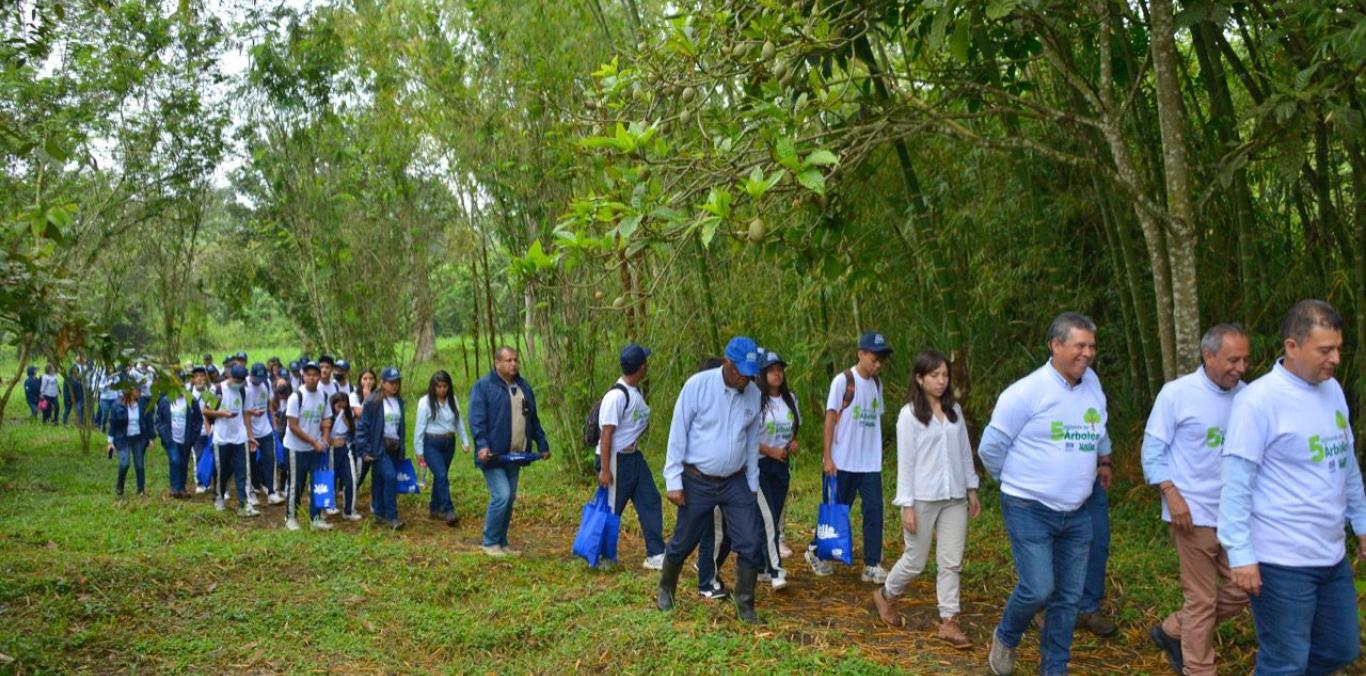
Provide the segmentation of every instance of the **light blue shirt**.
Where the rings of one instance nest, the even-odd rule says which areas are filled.
[[[424,438],[426,434],[439,435],[457,433],[464,447],[469,449],[470,443],[468,433],[460,421],[458,405],[453,396],[448,395],[447,401],[450,405],[438,405],[436,416],[432,418],[427,396],[423,396],[418,402],[413,446],[416,455],[421,456],[424,451]],[[452,407],[456,407],[453,412]]]
[[[731,476],[744,468],[750,491],[758,491],[758,441],[760,430],[760,394],[757,387],[749,382],[741,393],[725,385],[720,367],[695,374],[685,384],[676,401],[672,418],[665,462],[662,472],[667,491],[682,490],[684,465],[693,465],[703,474],[719,477]]]

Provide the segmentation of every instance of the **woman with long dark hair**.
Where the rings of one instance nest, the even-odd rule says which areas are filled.
[[[364,402],[373,395],[379,382],[376,372],[370,368],[366,368],[362,372],[357,382],[356,390],[349,395],[350,403],[355,418],[359,419],[362,413]],[[353,445],[353,450],[351,454],[353,468],[352,473],[356,477],[356,486],[362,486],[371,468],[371,461],[363,459],[362,455],[355,450]],[[375,508],[372,495],[371,510],[374,514]]]
[[[960,611],[959,581],[968,520],[981,513],[977,495],[978,479],[973,464],[972,451],[962,410],[955,401],[947,357],[938,351],[924,350],[915,358],[907,391],[907,403],[902,407],[897,424],[897,491],[893,504],[900,508],[905,550],[881,587],[872,593],[880,619],[897,627],[902,623],[894,602],[924,569],[934,535],[938,573],[937,592],[941,623],[937,637],[956,648],[969,648],[972,644],[959,628],[956,618]]]
[[[364,401],[361,415],[357,422],[356,446],[360,454],[372,463],[374,474],[371,487],[371,506],[377,520],[386,526],[398,531],[406,525],[399,518],[397,500],[397,467],[404,460],[405,416],[404,404],[401,395],[401,376],[398,368],[390,366],[381,371],[379,388]]]
[[[762,550],[767,563],[766,569],[760,576],[760,581],[768,580],[774,589],[781,589],[787,585],[786,572],[781,565],[780,543],[782,515],[786,504],[790,481],[789,459],[799,449],[796,437],[800,424],[800,417],[796,397],[790,392],[785,375],[786,364],[777,353],[770,351],[764,353],[760,372],[756,380],[763,395],[760,400],[759,475],[759,506],[765,537]]]
[[[332,464],[335,474],[336,483],[340,485],[343,501],[335,506],[343,511],[343,518],[349,521],[358,521],[362,517],[354,511],[357,486],[352,470],[352,453],[351,448],[354,442],[356,426],[355,417],[351,408],[349,394],[338,392],[332,395],[329,401],[332,422],[329,434],[329,442]]]
[[[450,494],[448,474],[455,453],[455,439],[458,434],[467,453],[470,445],[467,433],[462,423],[451,377],[445,370],[438,370],[430,378],[427,394],[418,401],[413,441],[415,455],[423,458],[432,472],[431,495],[429,506],[430,518],[442,520],[453,527],[458,523]]]
[[[154,410],[148,397],[142,396],[137,382],[129,376],[122,376],[111,383],[111,389],[120,392],[120,398],[114,403],[110,413],[110,422],[107,436],[109,454],[117,453],[118,467],[116,495],[123,496],[126,478],[130,464],[135,468],[137,493],[139,497],[145,496],[145,453],[148,447],[156,438]]]

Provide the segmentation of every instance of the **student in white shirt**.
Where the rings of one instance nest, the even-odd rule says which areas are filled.
[[[331,414],[331,427],[328,433],[331,456],[330,460],[336,479],[334,483],[343,498],[334,509],[326,510],[326,514],[334,514],[341,511],[345,520],[358,521],[362,518],[355,510],[355,501],[358,490],[358,485],[352,472],[354,454],[352,448],[355,439],[356,419],[351,409],[348,394],[337,392],[330,397],[328,407]]]
[[[800,414],[796,397],[789,390],[785,373],[786,364],[776,352],[769,351],[763,353],[761,370],[756,380],[763,395],[760,400],[759,473],[759,494],[758,499],[765,536],[763,551],[767,564],[766,570],[758,576],[760,581],[768,581],[775,590],[787,587],[786,571],[782,568],[780,547],[782,534],[781,519],[786,507],[790,481],[789,459],[799,450],[797,435],[800,423]]]
[[[220,512],[226,509],[227,481],[231,478],[235,483],[240,516],[249,517],[259,516],[259,512],[247,501],[247,455],[255,446],[255,440],[248,434],[251,412],[245,407],[244,384],[247,377],[247,369],[239,364],[234,364],[229,369],[216,405],[202,409],[204,418],[213,421],[212,442],[214,446],[218,481],[215,487],[215,506]]]
[[[609,499],[615,514],[621,515],[628,500],[635,506],[647,554],[641,566],[653,570],[662,569],[665,544],[663,538],[662,499],[640,448],[640,440],[649,425],[651,411],[639,387],[648,374],[650,350],[631,342],[620,352],[619,359],[622,375],[603,397],[598,408],[600,435],[595,464],[599,471],[598,484],[609,489]]]
[[[856,496],[861,500],[864,567],[860,580],[878,584],[885,583],[887,572],[881,565],[883,528],[881,415],[886,412],[879,372],[892,353],[890,345],[880,333],[871,330],[860,337],[857,365],[835,376],[831,384],[825,410],[823,445],[824,477],[834,477],[836,481],[836,502],[852,506]],[[816,576],[828,576],[834,572],[832,563],[818,558],[815,552],[816,544],[814,538],[806,551],[806,558]]]
[[[901,409],[897,424],[897,491],[893,504],[900,508],[905,551],[889,573],[885,585],[872,593],[880,619],[896,627],[903,624],[894,603],[926,566],[932,538],[936,538],[937,592],[941,622],[937,637],[955,648],[964,649],[972,646],[955,619],[961,611],[959,582],[969,519],[981,513],[976,491],[978,486],[965,419],[952,391],[948,359],[938,351],[926,350],[916,356],[907,390],[907,402]]]
[[[450,493],[449,472],[453,462],[457,435],[465,452],[469,453],[470,443],[454,394],[453,382],[447,370],[437,370],[430,378],[427,393],[417,403],[413,446],[415,456],[423,458],[432,472],[431,495],[429,503],[430,518],[446,522],[448,526],[455,527],[458,523]]]
[[[1219,584],[1229,579],[1228,557],[1217,538],[1218,499],[1222,486],[1220,454],[1228,428],[1229,415],[1235,398],[1247,386],[1241,381],[1250,360],[1250,340],[1244,331],[1235,324],[1217,324],[1209,329],[1201,340],[1202,364],[1192,373],[1167,383],[1158,394],[1147,422],[1142,449],[1142,462],[1146,481],[1160,490],[1162,502],[1161,517],[1166,521],[1179,558],[1184,605],[1148,631],[1152,641],[1165,652],[1173,671],[1194,676],[1212,676],[1217,673],[1213,640],[1217,624],[1240,613],[1247,604],[1247,593],[1232,584]]]
[[[1358,540],[1357,561],[1366,556],[1366,502],[1345,395],[1335,376],[1343,340],[1343,319],[1329,304],[1314,299],[1297,302],[1282,321],[1284,355],[1271,372],[1252,382],[1234,401],[1222,455],[1223,486],[1219,500],[1218,537],[1227,552],[1231,581],[1249,594],[1259,647],[1254,674],[1329,674],[1351,664],[1360,653],[1359,616],[1352,566],[1347,560],[1345,525],[1349,521]]]
[[[283,445],[290,451],[290,482],[286,505],[286,528],[298,531],[301,527],[295,516],[302,496],[309,485],[313,470],[325,466],[328,449],[327,442],[332,419],[327,413],[327,397],[318,388],[319,366],[311,362],[302,365],[303,383],[290,397],[286,406],[287,427]],[[331,528],[322,513],[310,500],[308,512],[313,530],[326,530]]]

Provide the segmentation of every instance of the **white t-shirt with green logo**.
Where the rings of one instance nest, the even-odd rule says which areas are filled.
[[[300,427],[304,433],[317,440],[322,441],[321,425],[327,404],[327,396],[320,391],[309,392],[307,388],[302,388],[289,397],[286,407],[286,418],[297,418]],[[293,429],[287,429],[284,441],[285,447],[293,451],[303,452],[316,450],[312,445],[294,434]]]
[[[1000,476],[1002,493],[1016,497],[1036,501],[1053,510],[1068,512],[1078,509],[1090,496],[1096,476],[1098,455],[1107,436],[1106,426],[1107,416],[1106,399],[1097,376],[1089,367],[1075,388],[1048,362],[1043,367],[1009,386],[999,397],[989,425],[1012,439]]]
[[[1259,466],[1252,486],[1251,543],[1258,562],[1289,566],[1332,566],[1345,557],[1345,519],[1348,490],[1362,491],[1361,485],[1347,486],[1348,464],[1356,462],[1347,404],[1340,384],[1333,378],[1314,386],[1289,372],[1278,362],[1271,372],[1254,381],[1234,400],[1223,454],[1244,458]]]
[[[399,424],[401,421],[402,413],[398,399],[393,397],[387,397],[383,398],[384,416],[383,418],[384,422],[383,434],[386,439],[399,439]]]
[[[770,396],[761,413],[760,432],[759,443],[766,446],[784,448],[792,438],[794,426],[799,417],[799,412],[792,410],[781,396]],[[795,394],[792,401],[797,402]]]
[[[837,469],[850,472],[881,472],[882,466],[881,415],[886,411],[882,391],[875,379],[862,377],[856,369],[851,369],[855,383],[854,397],[849,407],[844,409],[836,425],[831,445],[831,454]],[[845,372],[840,372],[832,381],[825,410],[839,412],[843,404],[846,386]]]
[[[238,414],[230,418],[216,418],[213,422],[213,443],[218,444],[246,444],[248,440],[247,433],[243,418],[244,400],[243,389],[234,388],[230,383],[223,383],[217,404],[217,410]]]
[[[271,387],[264,382],[259,385],[254,385],[249,382],[245,385],[246,408],[251,409],[259,409],[262,413],[253,417],[251,433],[254,438],[259,439],[272,436],[272,427],[270,422],[269,401],[272,395]]]
[[[1170,450],[1170,477],[1190,509],[1194,526],[1217,527],[1219,497],[1222,489],[1221,468],[1221,453],[1227,430],[1229,416],[1235,396],[1247,386],[1241,382],[1227,392],[1210,380],[1201,365],[1192,373],[1167,383],[1158,394],[1146,426],[1145,434],[1166,443]],[[1162,502],[1162,520],[1170,522],[1171,518],[1165,498]]]
[[[629,393],[629,398],[614,386],[604,396],[599,408],[599,426],[616,425],[612,440],[612,452],[618,453],[636,443],[648,426],[651,410],[638,388],[628,384],[622,378],[616,382],[626,388]],[[601,444],[595,451],[601,455]]]

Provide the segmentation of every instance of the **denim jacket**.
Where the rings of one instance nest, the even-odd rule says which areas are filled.
[[[129,419],[129,414],[127,406],[123,400],[118,399],[111,410],[108,436],[115,446],[121,446],[130,443],[135,440],[127,436],[127,430]],[[138,400],[139,416],[139,434],[137,438],[145,442],[150,442],[155,440],[157,432],[155,419],[149,396],[140,396]]]
[[[526,433],[528,444],[534,441],[540,453],[547,453],[551,450],[540,422],[532,389],[519,375],[510,386],[493,370],[487,375],[476,382],[471,390],[468,419],[474,443],[475,465],[481,469],[486,466],[478,460],[478,449],[488,448],[493,456],[508,454],[511,441],[511,400],[510,387],[517,387],[523,391],[526,408]]]
[[[384,396],[380,390],[376,390],[363,404],[361,416],[356,420],[355,448],[362,456],[377,458],[384,453]],[[406,415],[403,401],[400,396],[398,399],[400,415],[398,434],[400,444],[397,454],[397,460],[404,459],[404,440],[406,436]]]

